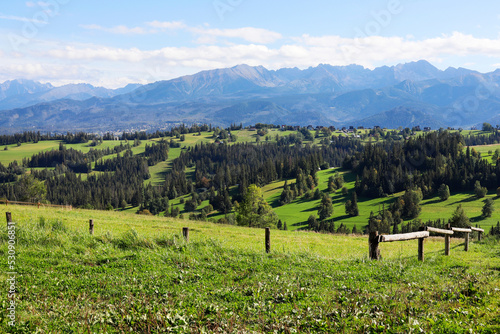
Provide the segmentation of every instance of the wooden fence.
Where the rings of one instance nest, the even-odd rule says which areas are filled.
[[[371,232],[369,235],[369,256],[371,260],[380,260],[381,257],[379,248],[379,244],[385,242],[390,242],[414,240],[418,239],[418,257],[419,261],[424,261],[424,240],[430,236],[430,232],[445,235],[445,255],[448,256],[450,251],[450,237],[456,232],[465,234],[464,242],[465,246],[464,250],[469,251],[469,234],[473,232],[478,232],[478,240],[481,241],[481,237],[484,232],[484,229],[473,227],[467,229],[451,227],[449,223],[446,230],[432,227],[422,227],[420,232],[388,235],[379,235],[379,231]],[[271,252],[271,245],[270,228],[265,228],[265,238],[264,242],[266,254]],[[187,243],[189,241],[189,227],[183,227],[182,234]],[[94,233],[94,219],[89,219],[89,232],[92,236]],[[12,216],[10,212],[6,212],[7,227],[11,221],[12,223]]]
[[[446,229],[440,229],[432,227],[421,227],[422,231],[410,233],[389,235],[379,235],[378,231],[376,232],[371,232],[369,236],[369,255],[371,260],[379,260],[381,256],[380,257],[379,243],[384,242],[388,242],[412,240],[418,239],[418,257],[419,261],[424,261],[424,242],[425,238],[429,237],[430,233],[431,232],[445,235],[445,255],[448,256],[450,251],[450,237],[456,232],[465,234],[464,241],[464,250],[469,251],[469,234],[473,232],[478,232],[478,239],[480,242],[484,229],[472,227],[467,229],[451,227],[449,223]]]

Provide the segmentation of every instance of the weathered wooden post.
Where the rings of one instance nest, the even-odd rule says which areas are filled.
[[[9,223],[12,222],[12,216],[11,212],[6,212],[7,227],[8,225],[9,227]]]
[[[418,260],[422,262],[424,261],[424,238],[418,238]],[[425,231],[425,227],[422,226],[419,230],[421,231]]]
[[[182,234],[183,232],[183,237],[185,238],[186,242],[189,242],[189,228],[187,227],[183,227]]]
[[[370,232],[369,237],[369,256],[371,260],[379,260],[380,258],[380,251],[378,247],[379,245],[379,236],[378,231],[374,231],[376,232]]]
[[[477,232],[478,232],[478,241],[481,241],[482,237],[483,232],[484,234],[484,229],[483,229],[476,227],[471,227],[471,230]]]
[[[38,207],[39,209],[40,207],[40,202],[37,203]]]
[[[450,229],[450,224],[448,224],[447,229],[441,229],[427,226],[426,228],[425,226],[425,231],[432,232],[445,235],[445,255],[449,256],[450,246],[450,236],[454,234],[455,233],[451,230]]]
[[[472,231],[472,229],[458,228],[453,227],[452,230],[455,232],[465,233],[464,244],[464,250],[467,252],[469,249],[469,235]]]
[[[266,253],[270,253],[271,249],[270,234],[270,229],[271,228],[267,227],[265,229],[265,245]]]
[[[449,256],[450,252],[450,240],[451,238],[449,234],[446,234],[445,237],[445,256]],[[447,230],[451,230],[451,225],[449,222],[447,225]]]
[[[422,262],[424,261],[424,238],[419,238],[418,241],[418,260]]]
[[[93,219],[90,219],[89,222],[89,231],[90,235],[93,235],[94,233],[94,224]]]
[[[469,233],[465,233],[465,240],[464,245],[465,243],[464,250],[464,251],[468,252],[469,248]]]

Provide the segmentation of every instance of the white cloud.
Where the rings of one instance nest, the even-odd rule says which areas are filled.
[[[46,55],[60,59],[101,60],[136,62],[151,60],[217,60],[223,63],[227,61],[236,62],[250,62],[259,60],[263,65],[274,68],[284,63],[299,66],[311,66],[320,63],[328,63],[336,65],[343,65],[355,63],[370,67],[373,63],[425,59],[431,60],[446,56],[484,55],[493,57],[497,57],[500,52],[500,40],[480,39],[456,32],[451,35],[438,37],[419,41],[406,39],[401,37],[386,37],[374,36],[356,39],[345,38],[337,36],[312,37],[305,35],[291,43],[274,48],[260,44],[210,45],[204,45],[196,47],[171,47],[147,51],[134,48],[127,49],[98,46],[81,47],[71,46],[46,51]],[[221,36],[236,36],[237,32],[218,30],[212,35]],[[250,39],[259,40],[261,35],[257,34]],[[272,39],[259,41],[268,42]]]
[[[90,24],[92,25],[81,25],[82,28],[89,30],[95,30],[102,31],[114,34],[146,34],[152,32],[140,27],[136,27],[130,28],[123,25],[121,25],[109,28],[94,24]]]
[[[173,30],[178,29],[183,29],[187,27],[183,22],[179,21],[163,22],[157,21],[153,21],[151,22],[147,22],[147,26],[148,25],[154,28],[165,29]]]
[[[237,38],[245,40],[251,43],[264,44],[270,44],[282,39],[283,36],[279,33],[264,29],[257,28],[251,27],[242,27],[244,28],[230,29],[219,29],[197,28],[190,28],[189,30],[193,33],[200,36],[198,42],[205,44],[215,42],[217,37],[233,38]]]
[[[162,31],[183,30],[188,31],[197,36],[196,42],[200,44],[216,44],[219,38],[236,39],[241,39],[250,43],[263,44],[271,44],[283,38],[281,34],[276,32],[264,29],[251,27],[246,27],[234,29],[213,29],[206,27],[190,27],[180,21],[152,21],[145,23],[145,27],[135,27],[131,28],[123,25],[112,27],[105,27],[95,24],[81,25],[82,28],[89,30],[96,30],[116,34],[151,34],[158,33]]]
[[[288,39],[288,43],[281,43],[277,46],[264,43],[275,39],[263,39],[260,31],[248,30],[226,30],[198,28],[200,37],[204,35],[215,38],[230,38],[242,36],[262,43],[217,44],[197,45],[193,47],[167,47],[150,50],[144,50],[137,48],[118,48],[100,45],[36,41],[30,42],[30,49],[21,54],[3,53],[0,73],[7,74],[10,78],[27,77],[41,81],[60,77],[60,80],[86,81],[93,84],[106,84],[114,86],[123,83],[127,78],[137,82],[165,80],[203,70],[228,67],[239,64],[262,65],[269,69],[276,69],[284,67],[294,67],[305,68],[323,63],[338,65],[358,64],[370,68],[423,59],[436,63],[444,62],[443,60],[459,57],[459,67],[472,60],[478,64],[485,65],[472,58],[478,56],[482,59],[491,58],[491,63],[497,62],[500,51],[500,39],[484,39],[457,32],[419,41],[414,38],[373,36],[355,39],[336,36],[304,36]],[[156,69],[153,76],[149,73],[150,69]],[[100,29],[100,26],[91,27],[87,29]],[[500,67],[498,63],[490,66]],[[128,32],[130,27],[121,31]],[[159,22],[156,29],[161,29]]]

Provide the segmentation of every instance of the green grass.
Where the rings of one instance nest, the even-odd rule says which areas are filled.
[[[494,144],[490,145],[470,146],[471,151],[473,148],[476,152],[481,153],[481,157],[487,159],[490,163],[494,163],[492,160],[493,153],[495,152],[495,150],[500,148],[500,144]],[[490,155],[489,152],[490,151],[492,152]]]
[[[57,150],[62,141],[54,140],[49,141],[41,141],[37,143],[24,143],[19,146],[15,144],[11,145],[7,145],[8,150],[0,150],[0,163],[6,166],[10,163],[16,160],[20,163],[23,158],[29,158],[35,154],[41,152],[53,150]],[[92,149],[100,150],[108,147],[112,148],[120,145],[121,141],[104,141],[100,146],[90,146],[90,142],[78,144],[64,144],[67,149],[72,148],[80,151],[84,153],[88,153]]]
[[[443,256],[443,239],[432,238],[425,241],[425,263],[417,262],[417,241],[380,244],[383,260],[376,262],[367,261],[368,245],[366,237],[278,231],[271,231],[272,252],[265,255],[262,230],[102,211],[38,209],[29,207],[10,206],[1,208],[0,216],[8,209],[16,222],[17,289],[16,328],[8,328],[6,316],[6,298],[1,299],[0,327],[2,332],[142,333],[149,332],[200,333],[290,333],[406,333],[415,332],[438,333],[497,333],[500,329],[500,242],[491,240],[472,243],[469,252],[464,252],[460,240],[453,240],[451,256]],[[0,289],[6,294],[7,288],[6,262],[2,261]],[[0,256],[7,256],[7,239],[4,231],[0,238]],[[179,234],[183,226],[190,226],[190,242],[186,243]],[[94,218],[95,236],[88,235],[88,218]]]

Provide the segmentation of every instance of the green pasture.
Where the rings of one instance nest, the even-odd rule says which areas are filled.
[[[271,252],[267,255],[264,249],[264,230],[108,211],[69,210],[8,205],[0,208],[0,216],[11,211],[15,226],[15,269],[8,268],[7,261],[1,261],[0,288],[7,295],[11,270],[15,270],[15,327],[8,324],[7,298],[3,298],[0,316],[0,331],[7,333],[150,333],[162,332],[185,333],[497,333],[500,329],[500,242],[492,239],[471,243],[469,252],[464,252],[461,239],[452,239],[450,256],[443,256],[443,238],[430,238],[424,241],[425,262],[417,262],[417,240],[380,244],[382,261],[368,260],[368,241],[366,236],[352,236],[271,230]],[[6,259],[9,250],[7,232],[0,235],[0,255]],[[189,227],[189,243],[184,240],[181,234],[182,227]],[[94,235],[88,235],[88,219],[94,220]]]

